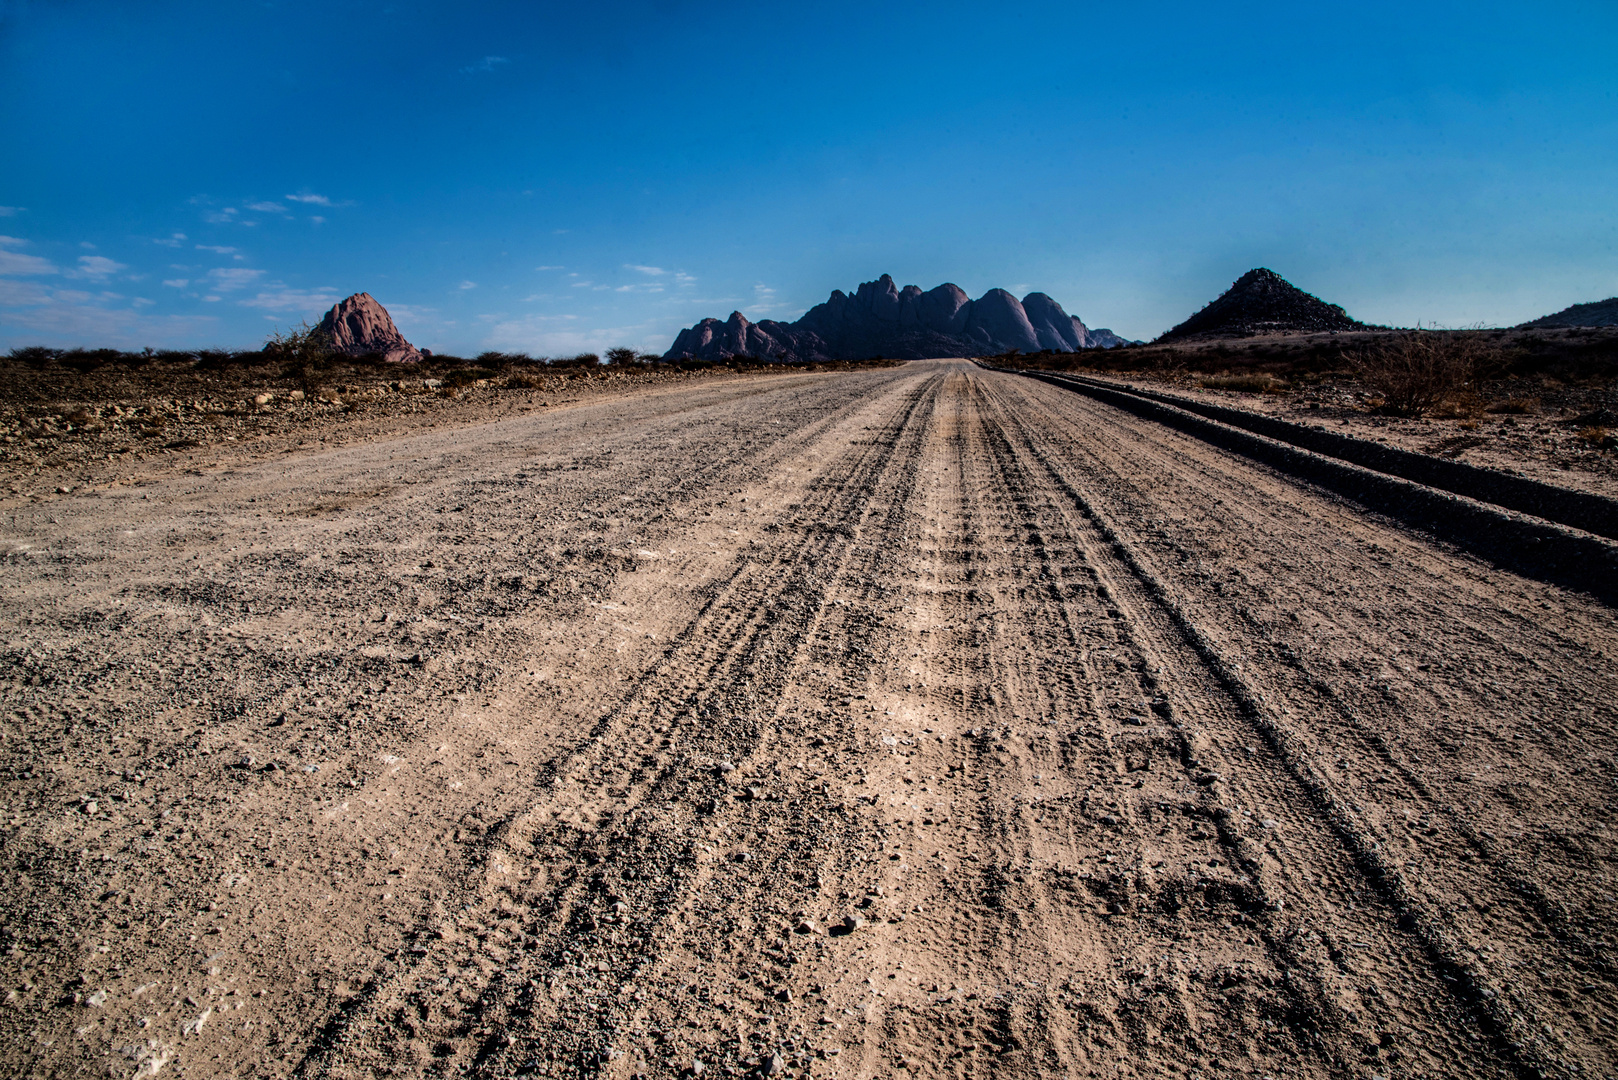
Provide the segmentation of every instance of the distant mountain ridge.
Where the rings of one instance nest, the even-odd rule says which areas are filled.
[[[1601,301],[1576,304],[1556,313],[1521,324],[1521,328],[1587,327],[1618,326],[1618,296]]]
[[[1031,293],[1020,301],[1006,290],[992,289],[975,302],[950,282],[925,292],[912,284],[900,289],[886,273],[874,282],[862,283],[851,296],[838,289],[792,324],[767,319],[753,324],[737,310],[725,321],[709,317],[679,333],[665,357],[719,359],[740,354],[793,361],[866,359],[874,356],[901,359],[1051,350],[1067,352],[1125,344],[1126,340],[1106,329],[1091,330],[1044,293]]]
[[[1248,337],[1277,333],[1310,333],[1378,329],[1350,318],[1340,306],[1328,303],[1293,286],[1277,274],[1265,268],[1255,268],[1242,276],[1224,293],[1192,316],[1157,339],[1164,342],[1196,338]]]

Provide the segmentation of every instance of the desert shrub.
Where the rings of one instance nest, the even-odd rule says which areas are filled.
[[[530,372],[522,371],[514,371],[507,375],[502,385],[504,389],[513,390],[522,390],[541,389],[544,385],[544,379],[540,376]]]
[[[108,348],[87,350],[80,347],[58,353],[55,359],[58,364],[83,375],[120,360],[125,355],[118,350]]]
[[[60,351],[47,347],[41,346],[13,347],[9,353],[9,359],[19,362],[37,370],[42,369],[51,363]]]
[[[1588,426],[1579,430],[1576,435],[1578,439],[1597,449],[1612,449],[1618,441],[1611,429],[1600,426]]]
[[[499,372],[485,368],[463,368],[446,372],[442,381],[446,387],[463,387],[472,385],[481,380],[486,380],[498,378]]]
[[[1479,348],[1470,337],[1454,333],[1419,330],[1399,335],[1362,353],[1353,364],[1354,373],[1371,397],[1377,410],[1394,416],[1417,417],[1427,415],[1452,396],[1471,386],[1476,380],[1481,357]]]
[[[1539,399],[1530,397],[1514,397],[1489,403],[1484,410],[1488,413],[1496,414],[1529,415],[1537,411],[1539,404]]]
[[[638,363],[640,358],[638,353],[635,349],[623,347],[616,347],[606,351],[605,356],[608,364],[615,365],[628,365]]]
[[[525,352],[519,352],[486,351],[477,355],[473,362],[480,368],[496,368],[532,364],[536,362],[534,358]]]
[[[599,365],[600,357],[592,353],[583,353],[570,358],[557,357],[547,361],[548,367],[565,369],[578,368],[593,368]]]
[[[333,355],[333,344],[329,334],[318,327],[310,327],[306,321],[301,326],[283,331],[276,330],[267,338],[262,351],[279,359],[296,364],[323,364],[329,361]]]
[[[1268,393],[1283,393],[1291,389],[1285,382],[1267,374],[1246,374],[1242,375],[1206,377],[1198,380],[1200,386],[1206,388]]]
[[[1435,407],[1428,415],[1444,419],[1470,419],[1480,415],[1485,411],[1485,400],[1473,390],[1464,388],[1449,395]]]

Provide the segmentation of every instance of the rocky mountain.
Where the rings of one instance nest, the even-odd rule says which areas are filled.
[[[1521,324],[1522,328],[1591,327],[1618,326],[1618,296],[1601,301],[1574,305],[1554,314]]]
[[[956,285],[946,283],[926,292],[913,284],[900,289],[886,273],[876,281],[862,284],[851,296],[838,289],[792,324],[768,320],[752,323],[737,311],[726,322],[709,317],[679,334],[665,358],[719,359],[739,354],[798,361],[884,357],[897,359],[994,354],[1016,349],[1026,353],[1050,350],[1069,352],[1090,348],[1106,348],[1127,343],[1108,329],[1091,330],[1044,293],[1031,293],[1020,301],[1005,290],[993,289],[974,302]]]
[[[335,351],[344,355],[356,356],[376,354],[391,362],[416,362],[422,359],[421,353],[404,338],[383,306],[367,293],[362,292],[351,296],[334,306],[321,321],[319,328],[330,336]]]
[[[1341,307],[1327,303],[1298,289],[1270,270],[1258,267],[1246,273],[1223,294],[1195,314],[1160,337],[1163,342],[1197,338],[1246,337],[1289,332],[1313,333],[1373,329],[1347,316]]]

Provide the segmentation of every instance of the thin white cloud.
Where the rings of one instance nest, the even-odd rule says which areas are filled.
[[[128,307],[113,305],[123,297],[107,291],[96,296],[80,290],[50,290],[34,282],[0,281],[0,346],[43,343],[71,345],[86,344],[132,348],[147,345],[179,344],[211,331],[215,321],[202,317],[156,317],[139,313],[153,302],[144,298],[133,299]]]
[[[235,254],[238,249],[232,246],[198,244],[194,246],[198,250],[209,251],[224,255]]]
[[[560,265],[544,265],[533,268],[537,271],[555,271],[565,269],[565,267]]]
[[[610,347],[624,345],[662,352],[667,343],[657,337],[657,328],[650,324],[618,327],[582,328],[554,325],[573,318],[568,316],[528,315],[517,319],[499,320],[491,326],[484,344],[487,348],[526,351],[535,355],[566,356],[588,351],[599,353]]]
[[[100,281],[129,268],[124,264],[119,263],[109,258],[101,256],[80,256],[77,261],[79,265],[75,270],[69,271],[68,276]]]
[[[204,214],[204,221],[215,224],[228,224],[237,222],[239,211],[233,207],[226,207],[219,211],[209,211]]]
[[[463,291],[473,289],[477,287],[477,283],[467,280],[463,280],[457,287],[458,289]]]
[[[245,203],[247,209],[257,212],[268,213],[290,214],[290,210],[279,202],[267,201]]]
[[[264,270],[241,268],[216,268],[208,271],[207,276],[213,289],[220,292],[233,291],[251,286],[264,274]]]
[[[162,283],[165,286],[175,288],[186,288],[190,283],[189,279],[180,278],[178,279],[171,279],[163,280]]]
[[[156,244],[172,248],[178,248],[187,238],[185,233],[176,232],[167,238],[159,238],[152,241]]]
[[[25,211],[27,208],[11,206],[0,206],[0,217],[13,217]]]
[[[587,288],[592,286],[593,282],[587,280],[569,283],[571,288]]]
[[[215,295],[210,295],[202,297],[203,302],[214,303],[222,301],[222,297]]]
[[[341,298],[334,287],[321,287],[311,290],[292,289],[279,282],[271,282],[266,290],[260,292],[251,299],[240,301],[240,306],[276,311],[299,310],[313,312],[328,308]]]
[[[315,215],[311,215],[309,220],[318,225],[323,224],[326,220],[325,216]]]
[[[29,276],[60,273],[59,269],[47,259],[37,256],[24,254],[10,249],[26,246],[30,243],[24,239],[0,235],[0,275]]]
[[[632,264],[625,264],[626,268],[631,269],[650,276],[662,276],[668,273],[665,269],[653,266],[649,266]]]
[[[471,74],[495,71],[498,67],[509,64],[510,60],[504,57],[496,56],[485,56],[482,60],[472,65],[458,69],[463,74]]]
[[[675,278],[677,285],[684,287],[694,286],[697,279],[693,276],[680,271],[676,271]]]
[[[87,250],[97,250],[97,245],[87,241],[80,241],[80,247]]]
[[[51,290],[36,282],[11,280],[0,278],[0,308],[39,305],[51,302]]]
[[[284,197],[289,200],[300,203],[330,207],[334,205],[331,199],[323,195],[311,194],[293,195],[289,194]]]

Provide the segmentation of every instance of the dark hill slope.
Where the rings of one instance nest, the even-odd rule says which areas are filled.
[[[1618,326],[1618,296],[1601,301],[1574,305],[1554,314],[1521,324],[1521,328],[1592,327]]]
[[[1366,325],[1350,318],[1341,307],[1327,303],[1298,289],[1270,270],[1259,268],[1248,271],[1229,290],[1188,319],[1158,338],[1162,342],[1200,338],[1236,338],[1281,333],[1313,333],[1369,329]]]

